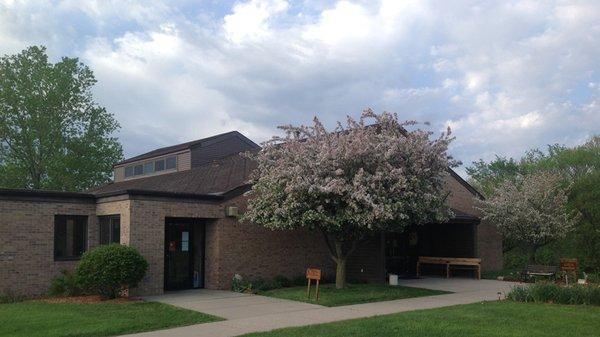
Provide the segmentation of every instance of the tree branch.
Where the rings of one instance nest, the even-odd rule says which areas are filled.
[[[322,234],[324,238],[324,240],[330,252],[330,254],[333,260],[336,262],[338,261],[338,256],[336,256],[336,252],[330,241],[329,237],[325,230],[324,230],[321,228],[319,228],[319,230]]]

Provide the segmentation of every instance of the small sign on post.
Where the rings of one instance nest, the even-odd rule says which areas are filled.
[[[560,268],[565,274],[565,282],[567,286],[569,283],[569,275],[571,275],[573,281],[577,279],[577,266],[578,264],[577,259],[573,259],[561,258],[560,261]]]
[[[310,293],[312,279],[316,281],[316,301],[320,300],[319,299],[319,284],[321,277],[321,270],[319,269],[312,268],[308,268],[306,272],[306,277],[308,282],[307,287],[307,298],[310,299]]]

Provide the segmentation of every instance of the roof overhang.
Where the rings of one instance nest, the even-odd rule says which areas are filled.
[[[93,194],[87,193],[64,191],[49,190],[29,189],[20,189],[0,188],[0,199],[9,200],[29,200],[52,201],[91,203],[95,203],[95,197]]]

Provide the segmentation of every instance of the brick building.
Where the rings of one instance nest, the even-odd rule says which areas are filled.
[[[321,267],[326,277],[333,277],[334,266],[321,236],[309,231],[271,231],[250,223],[239,222],[235,214],[244,210],[249,174],[253,168],[253,164],[238,153],[259,148],[256,144],[238,132],[231,132],[161,149],[128,159],[114,166],[114,182],[82,193],[13,189],[0,189],[0,293],[38,295],[47,292],[51,279],[65,269],[72,269],[83,252],[101,244],[116,242],[136,247],[149,263],[148,272],[135,294],[159,294],[166,290],[193,288],[229,289],[233,275],[237,273],[248,279],[269,279],[277,275],[292,277],[302,275],[307,267]],[[456,216],[446,223],[414,227],[401,234],[381,233],[357,250],[348,263],[348,279],[381,283],[389,272],[412,274],[416,256],[421,255],[482,258],[482,269],[489,270],[501,268],[501,237],[491,226],[481,222],[473,201],[480,195],[460,177],[450,170],[447,179],[448,201]]]

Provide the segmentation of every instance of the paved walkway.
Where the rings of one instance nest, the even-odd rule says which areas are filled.
[[[408,311],[441,307],[498,299],[498,292],[507,292],[514,283],[487,280],[426,278],[415,280],[401,280],[402,285],[455,292],[450,294],[335,307],[328,307],[255,295],[240,294],[224,291],[198,290],[170,293],[160,296],[146,298],[222,317],[228,320],[130,335],[138,337],[197,337],[212,336],[216,337],[235,336],[252,332],[267,331],[279,328],[308,325]]]

